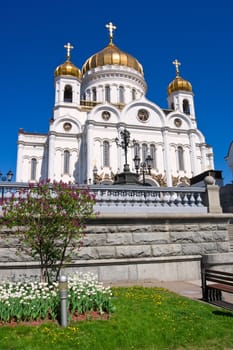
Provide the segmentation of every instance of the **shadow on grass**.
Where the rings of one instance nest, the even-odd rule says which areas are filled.
[[[233,313],[232,312],[224,311],[217,310],[213,311],[213,314],[217,316],[218,316],[233,317]]]

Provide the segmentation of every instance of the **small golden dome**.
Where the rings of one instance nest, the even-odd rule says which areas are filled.
[[[172,92],[173,92],[182,90],[192,92],[192,86],[190,82],[186,80],[183,79],[179,74],[179,66],[182,64],[176,59],[171,63],[175,65],[176,69],[176,77],[169,85],[167,91],[169,96]]]
[[[64,45],[64,47],[67,51],[67,61],[57,67],[55,70],[54,75],[55,77],[63,75],[67,75],[74,76],[80,78],[82,77],[82,74],[79,68],[76,67],[70,60],[70,51],[74,48],[68,41],[68,43]]]
[[[186,80],[179,76],[177,76],[169,85],[167,90],[169,95],[173,92],[181,90],[192,92],[192,86],[190,82]]]
[[[55,69],[54,75],[55,77],[63,75],[69,75],[74,76],[80,78],[82,77],[82,74],[79,68],[76,67],[73,63],[68,60],[67,61],[60,65]]]
[[[111,42],[110,41],[109,45],[99,52],[87,59],[82,68],[82,74],[84,74],[88,71],[92,69],[100,66],[109,65],[117,65],[126,66],[134,69],[143,75],[143,69],[141,64],[134,57],[129,54],[122,51],[116,46]]]

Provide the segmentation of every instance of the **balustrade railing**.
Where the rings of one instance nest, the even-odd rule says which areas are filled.
[[[185,212],[207,212],[207,208],[204,204],[204,194],[206,190],[204,187],[200,188],[185,187],[174,187],[170,188],[135,186],[111,186],[90,186],[90,190],[96,194],[96,208],[99,212],[104,213],[139,212]]]
[[[205,213],[209,211],[205,200],[206,187],[158,187],[115,185],[90,185],[88,187],[91,192],[95,194],[96,198],[95,210],[101,213],[130,213],[134,212],[145,213],[154,213],[159,212],[163,213],[167,212],[172,213]],[[16,198],[20,196],[20,190],[29,188],[29,183],[18,183],[14,182],[8,183],[4,182],[0,182],[1,199],[1,203],[11,197],[13,193]]]

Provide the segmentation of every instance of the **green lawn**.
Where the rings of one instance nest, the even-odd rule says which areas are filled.
[[[142,350],[169,349],[173,350],[178,349],[206,349],[210,350],[233,349],[233,313],[225,310],[216,308],[201,302],[187,299],[163,289],[155,288],[131,287],[133,288],[113,288],[113,300],[116,310],[107,321],[101,320],[96,321],[91,320],[74,323],[70,323],[68,327],[62,328],[55,324],[48,323],[35,327],[24,326],[10,327],[0,326],[0,350],[7,350],[93,350],[121,350],[138,349]]]

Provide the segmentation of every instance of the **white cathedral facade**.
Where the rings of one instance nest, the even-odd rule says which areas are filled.
[[[179,71],[179,62],[175,59],[176,75],[174,79],[168,86],[167,108],[163,108],[146,98],[147,87],[142,66],[136,58],[118,48],[113,42],[113,32],[116,28],[111,22],[105,26],[109,29],[110,42],[104,49],[87,59],[80,71],[71,61],[70,55],[72,47],[70,43],[66,44],[67,56],[66,61],[55,69],[54,77],[55,81],[55,99],[52,119],[50,119],[48,134],[26,132],[22,129],[19,129],[16,177],[16,182],[36,182],[42,179],[47,179],[81,184],[106,183],[110,184],[114,182],[114,177],[123,171],[125,160],[124,148],[117,145],[116,138],[121,142],[122,130],[128,130],[130,138],[127,150],[127,160],[130,171],[135,172],[135,156],[140,159],[140,163],[144,163],[150,154],[152,161],[150,174],[146,174],[146,181],[152,186],[175,186],[189,183],[189,179],[207,170],[214,169],[212,148],[206,143],[205,138],[197,127],[192,86],[189,82],[181,77]],[[142,181],[141,175],[138,181]]]

